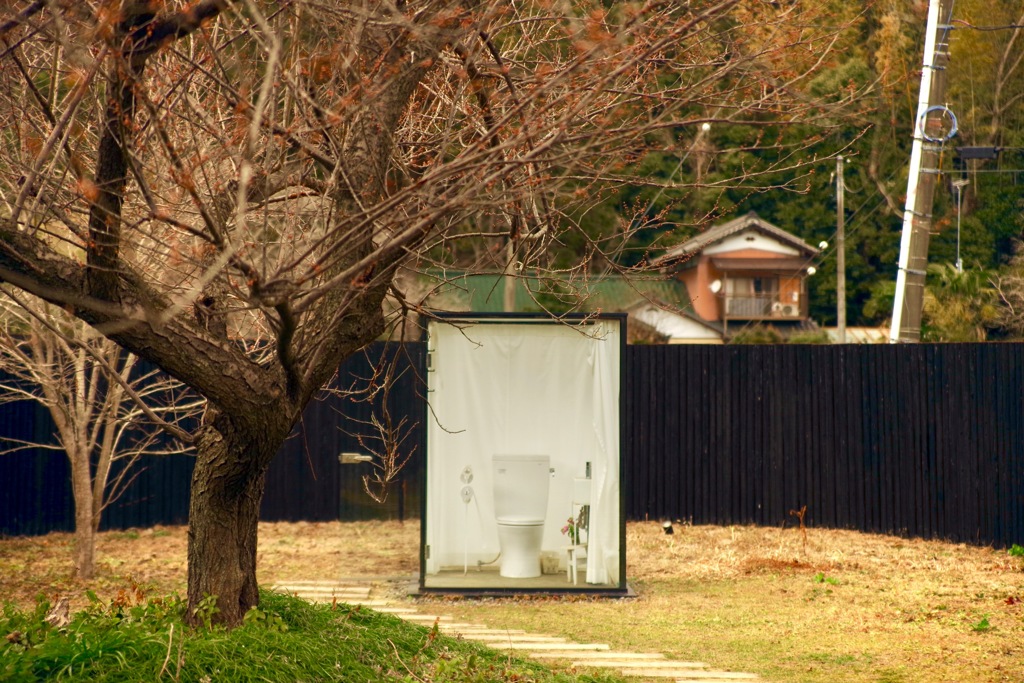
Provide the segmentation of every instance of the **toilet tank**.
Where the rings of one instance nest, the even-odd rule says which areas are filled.
[[[550,477],[550,457],[545,455],[515,455],[495,454],[493,458],[493,482],[495,515],[498,522],[542,524],[546,515]]]

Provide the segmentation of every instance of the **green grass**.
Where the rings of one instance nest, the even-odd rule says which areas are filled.
[[[316,605],[277,593],[262,593],[260,608],[250,611],[243,625],[230,631],[220,628],[191,629],[182,622],[183,604],[176,598],[138,602],[122,594],[109,605],[94,601],[91,607],[75,615],[66,627],[54,628],[44,620],[50,605],[41,599],[33,611],[21,611],[7,604],[0,618],[0,681],[90,681],[108,683],[148,680],[204,683],[242,681],[303,681],[483,683],[501,681],[549,683],[621,682],[612,675],[587,676],[553,672],[537,664],[513,658],[482,646],[449,638],[432,629],[410,625],[394,617],[355,607]]]

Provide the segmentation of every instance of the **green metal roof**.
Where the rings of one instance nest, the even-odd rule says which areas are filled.
[[[523,312],[549,310],[556,313],[575,311],[584,312],[621,312],[647,300],[678,310],[692,310],[685,285],[680,281],[656,275],[630,276],[611,275],[586,277],[576,276],[516,276],[515,281],[515,312]],[[480,312],[502,312],[505,287],[509,279],[498,273],[475,274],[457,273],[431,273],[438,284],[436,294],[430,299],[436,307],[453,310],[466,310]]]

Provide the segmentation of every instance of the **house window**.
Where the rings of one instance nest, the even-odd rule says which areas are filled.
[[[727,314],[736,317],[761,317],[769,315],[772,303],[778,300],[779,284],[777,278],[765,277],[730,278],[726,279],[726,292]]]

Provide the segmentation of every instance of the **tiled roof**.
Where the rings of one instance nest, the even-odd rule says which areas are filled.
[[[808,256],[818,255],[818,250],[794,235],[775,225],[761,218],[754,211],[745,215],[709,228],[700,234],[669,250],[654,261],[654,266],[667,265],[684,257],[698,253],[708,246],[747,229],[752,229],[774,238],[801,251]]]

